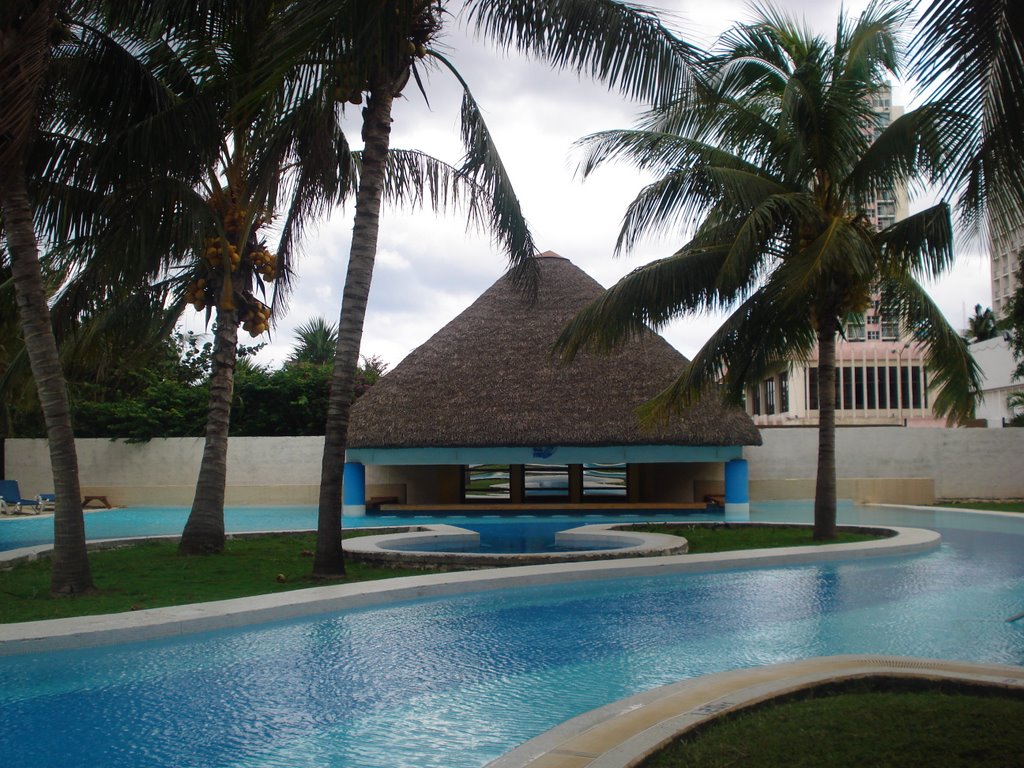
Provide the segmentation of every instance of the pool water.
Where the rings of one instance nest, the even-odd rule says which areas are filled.
[[[478,768],[525,740],[579,713],[658,685],[710,672],[836,653],[880,653],[1024,665],[1024,626],[1004,620],[1024,609],[1024,519],[846,507],[843,521],[940,527],[945,541],[939,550],[916,556],[549,585],[413,601],[277,624],[129,645],[0,659],[0,717],[10,726],[0,729],[0,753],[11,766],[334,766],[348,768]],[[809,518],[807,506],[756,510],[755,518]]]
[[[561,552],[598,551],[620,549],[632,545],[632,541],[599,542],[595,539],[589,539],[585,542],[571,543],[556,541],[555,532],[578,526],[578,522],[558,522],[554,523],[506,521],[502,524],[495,525],[467,523],[459,526],[480,533],[479,541],[455,541],[449,540],[408,542],[394,541],[381,546],[387,550],[401,552],[438,552],[494,554],[527,554]]]

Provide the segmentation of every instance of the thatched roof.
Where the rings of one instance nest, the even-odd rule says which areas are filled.
[[[348,445],[356,448],[491,447],[646,445],[726,446],[761,444],[760,434],[745,411],[705,400],[666,426],[653,431],[640,427],[634,410],[671,383],[688,361],[654,332],[609,356],[582,352],[570,365],[563,365],[549,354],[554,340],[576,312],[604,290],[596,281],[565,259],[549,251],[539,258],[540,279],[536,304],[528,305],[512,286],[508,274],[497,281],[478,300],[408,356],[355,403],[352,409]]]

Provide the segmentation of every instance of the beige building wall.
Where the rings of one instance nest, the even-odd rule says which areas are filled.
[[[841,497],[865,501],[926,501],[934,498],[1024,498],[1024,473],[1020,470],[1024,448],[1024,429],[937,429],[914,430],[886,427],[859,427],[837,429],[837,472]],[[77,440],[82,489],[84,495],[105,495],[113,505],[190,505],[204,443],[202,439],[178,438],[136,443],[98,439]],[[227,504],[316,504],[324,439],[317,437],[265,438],[241,437],[229,441]],[[818,432],[812,427],[762,429],[764,445],[743,449],[749,464],[752,500],[813,497]],[[367,496],[395,497],[408,503],[430,503],[457,493],[459,467],[367,467]],[[701,500],[705,494],[719,492],[723,467],[713,464],[668,464],[646,470],[642,482],[653,483],[651,494],[644,493],[644,500]],[[5,443],[5,477],[17,480],[26,497],[54,490],[45,440],[8,439]]]

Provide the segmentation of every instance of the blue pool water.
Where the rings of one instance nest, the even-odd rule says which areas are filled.
[[[579,713],[651,687],[708,672],[834,653],[883,653],[1024,665],[1024,626],[1004,619],[1024,609],[1024,519],[884,509],[844,508],[845,522],[905,524],[940,528],[945,540],[940,550],[918,556],[551,585],[415,601],[266,626],[132,645],[0,659],[0,719],[0,753],[11,766],[337,766],[347,768],[477,768],[523,741]],[[807,507],[756,509],[755,518],[809,519]]]

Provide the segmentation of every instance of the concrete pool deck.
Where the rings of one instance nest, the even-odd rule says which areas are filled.
[[[519,566],[496,569],[453,572],[306,588],[266,595],[129,612],[27,622],[0,625],[0,655],[17,655],[149,640],[299,618],[324,613],[417,599],[491,590],[565,582],[799,564],[911,554],[937,549],[941,538],[937,532],[926,529],[884,526],[896,534],[890,538],[856,543],[736,551],[711,554],[678,555]],[[22,559],[29,555],[22,549],[0,553],[0,562]],[[47,547],[33,547],[31,555],[37,556]],[[103,541],[99,546],[113,546],[115,541]]]
[[[485,768],[631,768],[679,736],[718,717],[776,698],[825,684],[872,678],[911,678],[981,685],[1024,692],[1024,668],[1009,666],[906,657],[844,655],[812,658],[793,662],[713,673],[650,690],[580,715],[528,741],[489,764]]]

